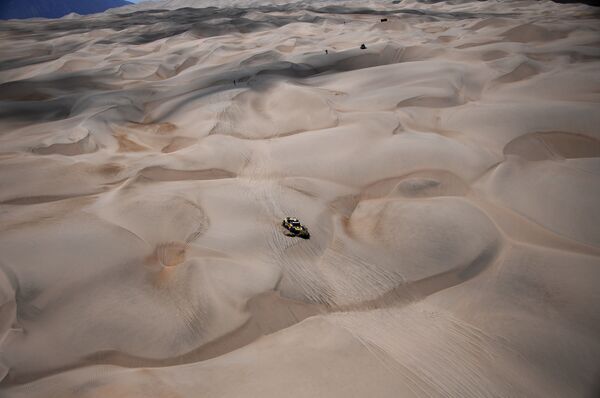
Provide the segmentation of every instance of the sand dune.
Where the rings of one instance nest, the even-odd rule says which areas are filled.
[[[139,4],[94,15],[46,21],[0,21],[0,180],[0,395],[8,397],[531,397],[593,397],[600,385],[600,182],[600,13],[590,6],[539,1],[264,2],[169,0]],[[297,216],[312,234],[308,241],[285,236],[280,222],[285,216]]]

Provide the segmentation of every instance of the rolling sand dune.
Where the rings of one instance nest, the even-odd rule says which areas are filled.
[[[139,397],[591,397],[600,391],[600,13],[590,6],[543,1],[363,2],[224,2],[171,0],[141,4],[94,15],[56,20],[0,21],[0,396],[14,398]],[[297,216],[312,234],[309,241],[285,236],[280,222],[285,216]]]

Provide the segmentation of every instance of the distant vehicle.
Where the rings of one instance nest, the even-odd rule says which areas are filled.
[[[361,44],[360,49],[367,49],[367,48],[365,44]]]
[[[383,22],[387,22],[389,20],[387,18],[383,18],[379,21]]]
[[[282,222],[282,226],[289,232],[285,235],[292,237],[299,237],[305,239],[309,239],[310,235],[306,227],[301,224],[297,218],[291,217],[286,217]]]

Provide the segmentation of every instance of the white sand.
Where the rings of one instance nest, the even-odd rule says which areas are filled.
[[[347,3],[363,10],[345,8],[336,1],[232,10],[177,9],[182,6],[236,5],[241,3],[168,0],[85,17],[73,16],[58,21],[0,21],[0,396],[13,398],[122,397],[590,397],[600,390],[600,16],[592,7],[538,1]],[[284,237],[279,222],[293,214],[310,229],[310,241]],[[155,7],[162,11],[121,14]]]

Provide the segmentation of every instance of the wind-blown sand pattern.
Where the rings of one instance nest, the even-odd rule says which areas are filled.
[[[197,8],[200,2],[171,0],[84,17],[0,22],[0,395],[11,398],[136,397],[593,397],[600,388],[600,13],[585,5],[560,5],[547,1],[306,3],[237,6],[220,1],[220,8]],[[285,216],[297,216],[311,232],[310,241],[285,237],[279,224]]]

